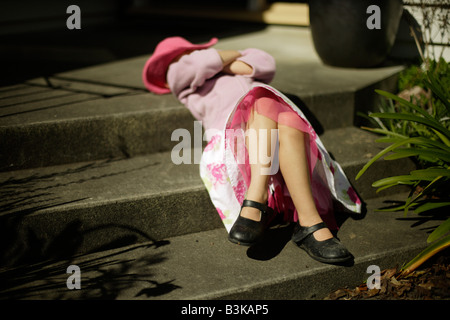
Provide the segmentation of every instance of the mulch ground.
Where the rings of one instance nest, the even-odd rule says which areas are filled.
[[[365,282],[355,288],[341,288],[329,294],[324,300],[450,300],[450,256],[447,249],[446,253],[432,258],[414,271],[406,276],[401,276],[400,268],[397,267],[384,270],[381,272],[379,289],[368,289]]]

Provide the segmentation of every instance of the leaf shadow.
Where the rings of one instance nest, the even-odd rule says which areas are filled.
[[[166,260],[164,253],[152,252],[162,245],[167,245],[171,242],[165,241],[161,242],[151,242],[120,249],[105,253],[80,255],[66,260],[56,261],[45,261],[34,264],[26,265],[0,271],[0,277],[2,284],[0,291],[0,299],[13,300],[23,299],[82,300],[109,300],[129,296],[127,292],[132,291],[136,288],[142,288],[139,293],[130,298],[134,298],[143,295],[147,298],[158,297],[177,289],[182,288],[172,283],[176,280],[164,281],[155,281],[152,268]],[[77,265],[81,272],[81,290],[71,290],[66,286],[66,282],[70,275],[66,271],[69,265]],[[144,250],[145,254],[138,254]]]
[[[3,199],[0,203],[0,299],[117,299],[122,293],[137,287],[142,288],[138,297],[150,298],[166,294],[181,287],[175,284],[173,278],[169,281],[156,279],[151,268],[166,260],[162,247],[169,245],[170,241],[154,239],[139,222],[113,219],[104,222],[100,219],[94,219],[89,216],[96,210],[78,213],[74,211],[60,213],[60,206],[78,204],[87,198],[72,196],[63,196],[57,188],[78,184],[108,176],[119,175],[132,170],[139,170],[156,164],[152,163],[135,169],[98,171],[119,160],[110,159],[85,164],[55,172],[39,174],[32,174],[19,178],[14,177],[0,182],[0,195]],[[72,264],[78,265],[82,273],[83,290],[70,290],[66,287],[67,267]],[[144,254],[139,255],[140,250],[146,250]],[[89,169],[94,171],[85,174]]]

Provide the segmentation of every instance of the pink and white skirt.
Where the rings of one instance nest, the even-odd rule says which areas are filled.
[[[230,230],[238,216],[250,182],[251,172],[249,154],[244,142],[246,134],[247,122],[253,110],[281,124],[290,126],[307,133],[307,152],[312,192],[316,206],[322,218],[331,230],[338,229],[334,215],[334,209],[337,202],[347,210],[356,213],[361,213],[361,201],[352,187],[340,165],[331,158],[315,131],[303,113],[295,104],[279,91],[268,85],[257,85],[242,97],[228,117],[225,128],[211,137],[203,152],[200,164],[200,175],[209,193],[211,200],[222,220],[226,229]],[[271,166],[267,173],[269,177],[268,190],[268,205],[287,222],[297,222],[297,212],[279,168],[277,148],[274,148]]]

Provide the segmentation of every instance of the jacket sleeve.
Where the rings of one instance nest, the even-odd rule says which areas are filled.
[[[169,88],[178,99],[183,102],[184,98],[193,93],[206,82],[205,81],[213,77],[217,74],[222,71],[223,65],[219,54],[214,48],[208,48],[210,49],[198,50],[184,56],[178,61],[170,66],[167,73],[167,80]]]
[[[262,50],[253,48],[249,48],[241,51],[240,52],[242,56],[237,59],[244,62],[253,68],[253,72],[249,75],[245,75],[245,77],[250,77],[256,80],[266,83],[270,83],[275,75],[276,67],[275,59],[269,54]]]

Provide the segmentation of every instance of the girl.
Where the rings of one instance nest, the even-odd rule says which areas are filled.
[[[191,112],[196,119],[202,122],[208,143],[203,153],[200,165],[200,175],[219,214],[229,234],[229,240],[235,243],[250,246],[259,241],[274,218],[281,218],[285,221],[297,223],[291,240],[316,260],[327,263],[343,263],[353,258],[350,253],[330,231],[338,228],[333,214],[333,200],[337,200],[352,212],[360,212],[361,203],[338,163],[332,160],[312,127],[300,109],[279,91],[268,85],[275,75],[275,61],[267,52],[252,48],[240,51],[228,50],[217,50],[211,47],[219,41],[215,37],[205,44],[196,45],[180,37],[170,37],[159,43],[153,54],[146,63],[143,72],[143,80],[147,88],[154,93],[161,94],[172,92]]]

